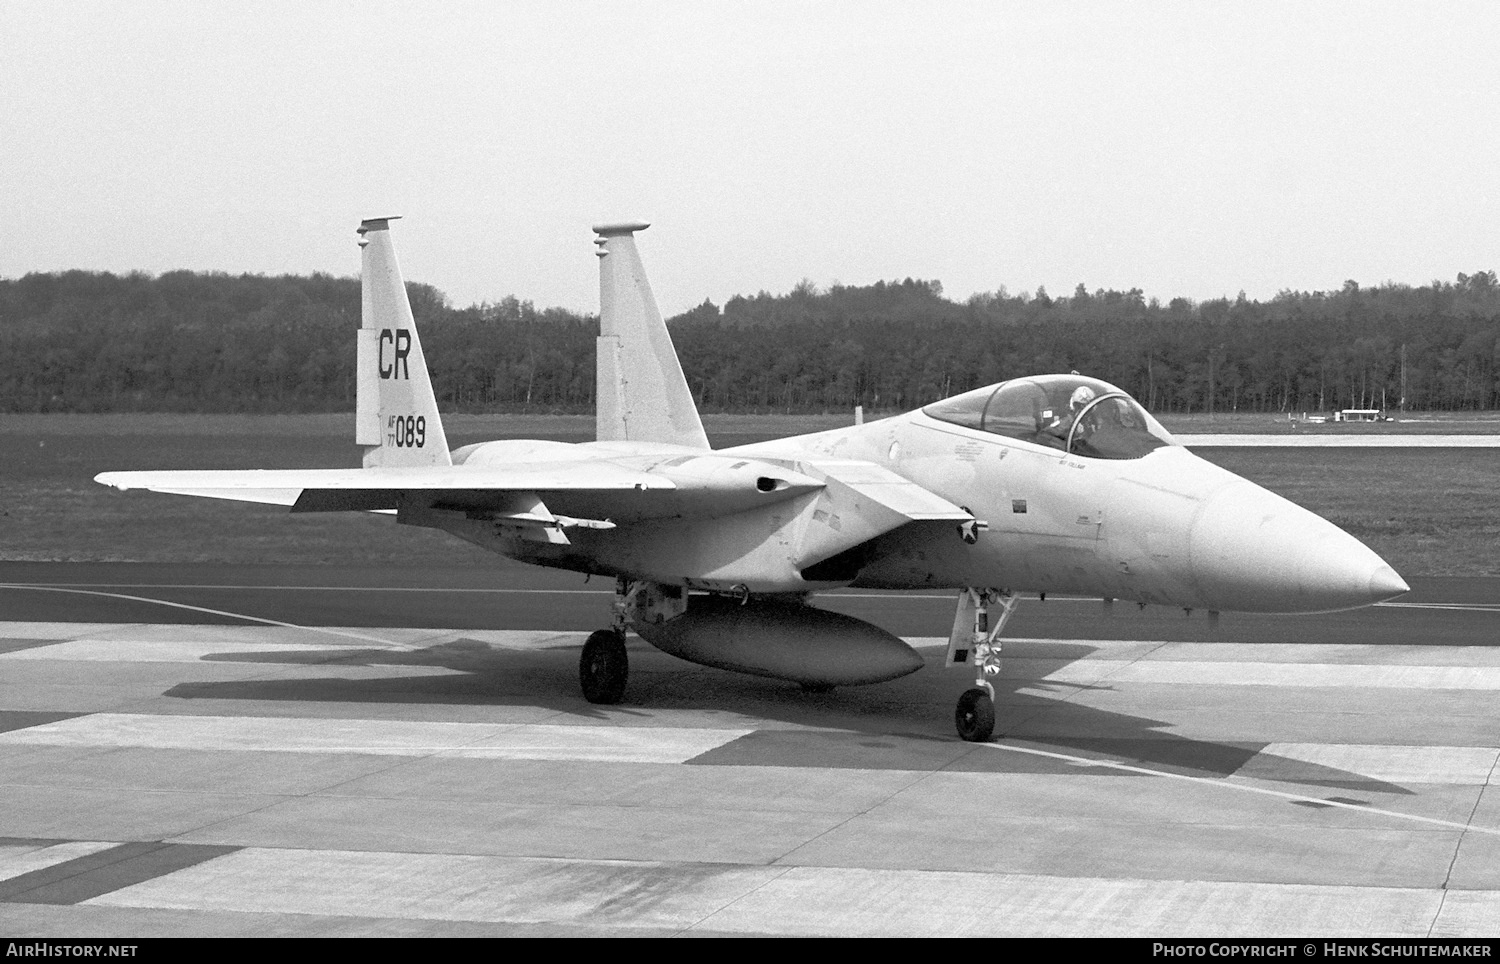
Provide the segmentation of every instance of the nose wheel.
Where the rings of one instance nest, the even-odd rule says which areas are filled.
[[[612,630],[600,630],[589,636],[582,650],[579,666],[580,684],[586,700],[594,704],[610,705],[619,703],[623,697],[628,679],[628,658],[622,633]]]
[[[995,710],[992,696],[984,689],[975,687],[965,691],[959,698],[955,712],[955,725],[958,733],[963,740],[970,742],[987,742],[993,734],[995,722]]]

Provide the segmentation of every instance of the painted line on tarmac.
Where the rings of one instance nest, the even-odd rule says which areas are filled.
[[[1053,759],[1079,766],[1107,768],[1140,775],[1175,779],[1211,787],[1267,796],[1301,804],[1310,804],[1320,807],[1338,808],[1383,816],[1500,838],[1500,829],[1473,825],[1384,809],[1330,798],[1291,793],[1231,782],[1221,777],[1210,778],[1159,770],[1111,761],[1000,743],[982,743],[976,745],[995,750],[1012,752]]]
[[[343,630],[309,626],[261,617],[141,596],[64,586],[25,584],[0,584],[0,589],[10,589],[65,593],[111,598],[147,603],[202,613],[239,619],[255,623],[343,637],[368,643],[372,642],[388,647],[401,647],[401,644],[384,639]]]
[[[1380,607],[1477,612],[1495,612],[1500,613],[1500,604],[1482,603],[1431,603],[1409,602],[1380,602],[1373,604]]]

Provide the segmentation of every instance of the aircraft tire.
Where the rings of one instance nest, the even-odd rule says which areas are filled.
[[[995,723],[995,713],[993,701],[985,691],[976,687],[965,691],[959,699],[955,712],[955,723],[958,734],[964,740],[970,742],[987,742],[992,736]]]
[[[580,684],[586,700],[592,704],[610,705],[619,703],[623,698],[628,678],[628,659],[623,637],[613,630],[602,630],[590,634],[581,652],[579,667]]]

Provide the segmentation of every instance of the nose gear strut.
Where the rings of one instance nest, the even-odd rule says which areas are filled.
[[[995,722],[994,689],[990,679],[999,676],[1001,665],[1000,633],[1015,611],[1019,598],[1009,590],[969,587],[960,592],[944,666],[973,665],[976,675],[975,686],[962,693],[955,710],[955,726],[961,738],[970,742],[986,742],[992,737]],[[999,611],[992,621],[990,610],[998,605]]]

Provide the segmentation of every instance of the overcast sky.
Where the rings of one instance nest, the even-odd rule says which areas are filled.
[[[598,310],[591,224],[626,218],[652,221],[639,243],[665,313],[740,294],[911,277],[938,279],[956,300],[976,291],[1143,287],[1148,297],[1272,296],[1279,290],[1428,280],[1500,267],[1500,3],[1222,3],[693,2],[253,3],[0,1],[0,277],[63,269],[357,274],[356,226],[362,217],[403,214],[395,236],[407,278],[438,286],[459,306],[513,294],[541,305]]]

